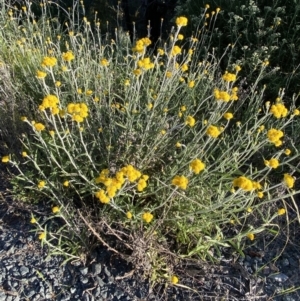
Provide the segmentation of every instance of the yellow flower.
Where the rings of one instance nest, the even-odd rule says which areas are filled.
[[[126,216],[128,219],[132,219],[132,214],[129,210],[126,214]]]
[[[282,103],[278,103],[276,104],[271,106],[270,112],[277,118],[279,118],[286,117],[288,113],[288,111],[286,107]]]
[[[291,150],[289,149],[285,149],[284,154],[285,152],[285,155],[289,156],[291,154]]]
[[[41,123],[35,123],[34,126],[37,131],[40,132],[45,129],[45,126]]]
[[[188,87],[191,88],[193,88],[195,84],[195,81],[189,81],[188,83]]]
[[[66,187],[70,186],[69,185],[69,180],[68,182],[67,180],[63,182],[63,186]]]
[[[150,223],[152,220],[154,216],[150,213],[149,212],[145,212],[142,217],[142,218],[146,223]]]
[[[236,72],[237,72],[241,71],[241,67],[238,65],[236,65],[235,68]]]
[[[259,198],[263,198],[264,195],[263,192],[259,191],[258,193],[257,191],[257,197]]]
[[[105,194],[104,190],[99,190],[99,191],[95,193],[95,195],[100,201],[102,203],[106,204],[110,202],[110,198],[107,196]]]
[[[196,122],[195,119],[191,116],[187,116],[185,123],[185,124],[191,126],[189,127],[193,127],[194,126]]]
[[[183,17],[180,17],[176,18],[176,25],[180,27],[185,26],[187,26],[188,20],[187,18],[182,16]]]
[[[124,82],[125,87],[126,86],[129,86],[130,84],[130,80],[128,79],[127,78]]]
[[[109,63],[104,57],[102,60],[101,58],[100,64],[105,67],[106,67],[110,64]]]
[[[30,221],[30,223],[34,224],[38,222],[37,221],[33,216]]]
[[[179,142],[177,142],[176,145],[177,148],[179,148],[183,145]]]
[[[184,36],[182,34],[178,34],[178,38],[177,36],[178,40],[183,40],[184,38]]]
[[[148,110],[151,110],[153,106],[152,102],[151,104],[150,102],[147,106]]]
[[[56,95],[52,95],[50,94],[44,97],[41,105],[44,109],[51,108],[56,108],[59,102],[59,100]]]
[[[198,159],[194,159],[190,164],[190,169],[192,169],[192,170],[195,174],[199,174],[202,170],[204,170],[206,166],[202,161]]]
[[[47,233],[43,232],[39,234],[39,239],[41,240],[45,240],[46,238],[46,234]]]
[[[217,100],[221,100],[222,101],[227,102],[231,100],[231,98],[230,94],[225,91],[221,91],[217,89],[214,89],[214,96]],[[233,98],[232,100],[234,100]]]
[[[10,159],[8,155],[7,156],[3,156],[2,159],[2,163],[6,163],[10,161]]]
[[[249,240],[253,241],[255,237],[253,233],[248,233],[247,236]]]
[[[287,187],[289,188],[293,188],[295,181],[295,179],[290,175],[286,173],[284,174],[284,178],[283,180]]]
[[[141,68],[145,70],[148,70],[154,68],[154,63],[151,62],[149,57],[146,57],[138,61],[138,65],[140,69]]]
[[[188,183],[188,179],[184,176],[182,176],[176,175],[172,180],[172,185],[174,185],[184,190],[187,188]]]
[[[161,130],[160,134],[161,133],[163,135],[167,134],[166,133],[166,131],[165,130]]]
[[[141,75],[142,72],[141,69],[136,69],[134,70],[133,71],[134,75],[138,76]]]
[[[181,48],[179,46],[175,45],[172,49],[171,51],[171,55],[174,56],[179,55],[177,54],[181,54]]]
[[[68,51],[65,53],[63,53],[62,57],[64,61],[68,61],[69,62],[73,60],[74,58],[75,60],[75,57],[73,53],[71,52],[73,51],[68,50],[70,51]]]
[[[37,186],[38,186],[39,189],[41,189],[45,187],[46,183],[45,181],[40,181]]]
[[[270,141],[271,142],[275,144],[275,146],[279,146],[283,143],[279,140],[284,136],[284,134],[281,130],[277,130],[273,128],[272,128],[267,132],[267,136]]]
[[[228,112],[224,114],[223,117],[228,120],[232,119],[233,118],[233,114],[229,112]]]
[[[59,212],[60,210],[61,209],[57,206],[55,206],[52,208],[52,212],[55,214]]]
[[[254,189],[253,184],[253,182],[249,179],[243,176],[240,176],[240,177],[233,180],[233,185],[234,187],[238,187],[243,190],[248,191],[250,191]]]
[[[60,81],[56,81],[55,84],[56,87],[60,87],[61,86],[61,82]]]
[[[223,80],[228,82],[232,82],[236,80],[236,75],[228,72],[226,71],[224,75],[222,76]]]
[[[179,282],[179,280],[177,276],[173,275],[171,278],[171,283],[175,285]]]
[[[216,9],[216,13],[219,13],[221,9],[219,7],[217,8]]]
[[[157,51],[159,55],[164,55],[164,50],[160,48],[158,48]]]
[[[286,212],[287,211],[283,208],[279,209],[278,208],[277,214],[280,215],[284,215]]]
[[[188,65],[187,64],[183,64],[181,68],[182,71],[185,72],[188,70]]]
[[[93,93],[93,91],[91,90],[87,90],[85,94],[88,96],[92,95]]]
[[[221,133],[220,131],[216,126],[210,125],[207,130],[206,133],[208,135],[212,137],[213,138],[217,138]]]
[[[48,74],[42,71],[39,71],[39,69],[36,73],[36,77],[39,79],[44,79],[47,75]]]
[[[69,69],[65,66],[62,66],[61,69],[64,73],[65,72]]]
[[[184,105],[180,107],[180,111],[182,112],[186,111],[186,105],[185,107]]]
[[[300,110],[296,109],[293,111],[293,115],[297,116],[300,115]]]
[[[275,168],[273,169],[279,168],[277,167],[281,164],[279,164],[279,160],[275,158],[271,158],[273,159],[267,160],[264,161],[265,165],[271,168]]]
[[[22,153],[22,157],[27,157],[28,155],[26,151],[23,151]]]
[[[137,190],[140,192],[144,190],[147,186],[146,180],[143,178],[139,179],[139,180],[137,184]]]
[[[169,78],[173,77],[172,76],[172,72],[168,71],[166,73],[166,77]]]
[[[49,57],[47,56],[43,58],[42,65],[46,66],[47,67],[52,67],[56,65],[57,61],[58,60],[54,57]]]

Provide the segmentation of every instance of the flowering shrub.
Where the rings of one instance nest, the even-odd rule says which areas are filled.
[[[271,106],[262,102],[264,90],[257,90],[259,80],[266,74],[265,64],[259,64],[259,76],[250,93],[243,93],[239,78],[242,66],[234,62],[226,67],[228,71],[221,73],[218,59],[209,55],[201,56],[201,48],[210,46],[202,35],[184,38],[181,29],[188,24],[188,18],[181,16],[176,19],[176,26],[168,40],[157,50],[150,50],[151,40],[145,36],[132,45],[128,36],[119,30],[116,40],[105,40],[96,24],[94,32],[87,21],[77,25],[68,20],[69,32],[64,34],[52,23],[48,32],[40,32],[44,28],[30,22],[29,7],[26,11],[3,14],[8,26],[0,35],[6,50],[11,46],[12,52],[4,51],[1,58],[11,69],[19,72],[19,84],[29,85],[27,111],[16,111],[16,115],[22,122],[25,130],[17,133],[22,145],[14,152],[9,152],[2,157],[2,163],[13,166],[18,172],[13,181],[15,198],[21,197],[29,202],[49,199],[54,217],[61,217],[71,235],[62,235],[58,241],[65,241],[65,246],[70,254],[70,244],[78,242],[87,252],[91,233],[107,246],[107,242],[97,234],[109,232],[135,253],[137,236],[146,241],[143,248],[154,248],[156,253],[161,247],[160,240],[167,236],[171,245],[179,246],[178,250],[168,250],[187,257],[215,258],[220,247],[236,247],[241,253],[243,244],[265,230],[278,215],[284,215],[283,211],[265,205],[286,199],[296,193],[292,164],[300,156],[291,136],[286,138],[285,134],[299,114],[295,114],[295,101],[287,108],[284,104],[284,90],[279,90],[280,103]],[[41,241],[57,251],[64,249],[53,244],[55,235],[33,216],[32,223],[36,225]],[[25,25],[20,29],[12,16],[19,16]],[[265,217],[255,224],[253,215]],[[178,278],[173,275],[170,283],[177,284]],[[228,231],[234,226],[238,231]],[[221,10],[216,10],[215,19]],[[284,191],[279,197],[278,190]],[[81,231],[84,224],[86,231]]]

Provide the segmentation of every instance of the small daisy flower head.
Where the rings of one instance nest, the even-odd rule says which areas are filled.
[[[154,216],[149,212],[145,212],[142,216],[142,218],[146,223],[150,223],[152,220]]]
[[[46,232],[41,232],[43,233],[40,233],[38,238],[41,240],[45,240],[46,238]]]
[[[47,75],[47,73],[39,70],[36,72],[36,77],[39,79],[44,79]]]
[[[52,213],[56,214],[57,213],[61,210],[60,209],[58,206],[54,206],[53,208],[52,206]]]
[[[278,209],[277,214],[280,215],[284,215],[286,212],[287,211],[283,208],[279,208],[281,209]]]
[[[40,132],[44,130],[45,128],[45,126],[41,123],[36,123],[35,122],[34,127],[36,130],[36,131]]]
[[[131,212],[129,210],[126,214],[127,219],[132,219],[132,215],[133,216]]]
[[[40,181],[37,186],[38,186],[39,189],[43,189],[45,187],[46,183],[45,181]]]
[[[69,62],[75,59],[75,57],[72,51],[67,51],[67,52],[62,54],[62,56],[63,60]]]
[[[188,116],[186,119],[185,124],[191,127],[193,127],[195,125],[196,121],[192,116]]]
[[[198,159],[194,159],[190,164],[190,169],[196,174],[198,174],[205,169],[206,165],[200,160]]]
[[[171,283],[174,285],[176,285],[179,281],[178,277],[175,275],[174,274],[171,278]]]
[[[1,161],[3,162],[1,163],[8,163],[10,161],[10,157],[7,155],[8,156],[3,156]]]
[[[172,180],[172,185],[174,185],[184,190],[186,190],[187,186],[189,181],[187,180],[189,179],[184,176],[182,176],[176,175]]]
[[[291,150],[289,149],[285,149],[284,154],[288,156],[291,154]]]
[[[293,188],[294,186],[295,181],[294,177],[293,177],[290,175],[286,173],[284,174],[284,178],[283,180],[285,184],[288,188]]]
[[[248,233],[247,236],[249,240],[253,241],[255,239],[255,235],[252,233]]]
[[[217,138],[221,133],[221,132],[218,128],[218,127],[211,125],[207,128],[206,134],[211,137],[213,138]]]
[[[266,166],[274,169],[278,168],[278,167],[280,164],[278,159],[274,158],[273,158],[269,160],[265,160],[264,163]]]
[[[37,223],[37,221],[33,216],[30,221],[31,224],[33,224]]]
[[[176,18],[176,24],[178,27],[187,26],[188,20],[187,18],[182,16],[183,17],[180,17]]]
[[[228,112],[224,114],[223,117],[228,120],[232,119],[234,117],[232,113]]]

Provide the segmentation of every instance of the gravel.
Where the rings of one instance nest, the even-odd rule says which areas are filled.
[[[233,250],[223,249],[221,259],[218,264],[206,264],[199,261],[182,262],[176,269],[176,273],[179,277],[181,286],[163,285],[158,285],[152,288],[148,280],[143,278],[128,263],[109,251],[104,247],[100,246],[91,253],[88,261],[73,261],[63,265],[65,258],[58,256],[48,257],[47,247],[42,248],[30,222],[30,208],[19,202],[12,202],[0,187],[0,301],[9,301],[28,300],[32,301],[49,300],[65,301],[69,300],[100,301],[141,301],[172,300],[181,301],[194,300],[256,300],[295,301],[300,300],[300,294],[297,290],[300,286],[300,238],[299,225],[296,221],[291,224],[288,232],[283,223],[281,234],[276,237],[266,234],[258,236],[254,244],[244,247],[245,257],[238,257]],[[36,212],[42,212],[46,204],[41,204],[36,207]]]

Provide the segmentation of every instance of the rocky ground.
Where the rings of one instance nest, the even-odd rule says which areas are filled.
[[[10,197],[5,191],[5,173],[2,169],[0,200],[0,301],[27,300],[33,301],[44,300],[85,300],[114,301],[137,300],[141,301],[172,300],[181,301],[194,300],[258,300],[295,301],[300,300],[300,255],[300,238],[299,223],[291,220],[297,216],[293,212],[290,217],[290,227],[286,227],[283,219],[281,233],[274,239],[272,235],[263,234],[257,237],[254,244],[248,247],[245,251],[246,257],[239,257],[230,250],[226,249],[222,250],[222,258],[217,265],[207,264],[197,261],[182,264],[177,267],[176,273],[180,278],[179,286],[161,285],[152,288],[147,280],[141,278],[128,263],[122,260],[102,246],[94,250],[87,262],[75,261],[62,265],[65,259],[59,256],[47,257],[48,251],[46,247],[42,247],[35,232],[30,232],[33,228],[29,221],[32,209],[19,202],[13,202]],[[45,205],[39,204],[33,209],[37,212],[42,212]]]

